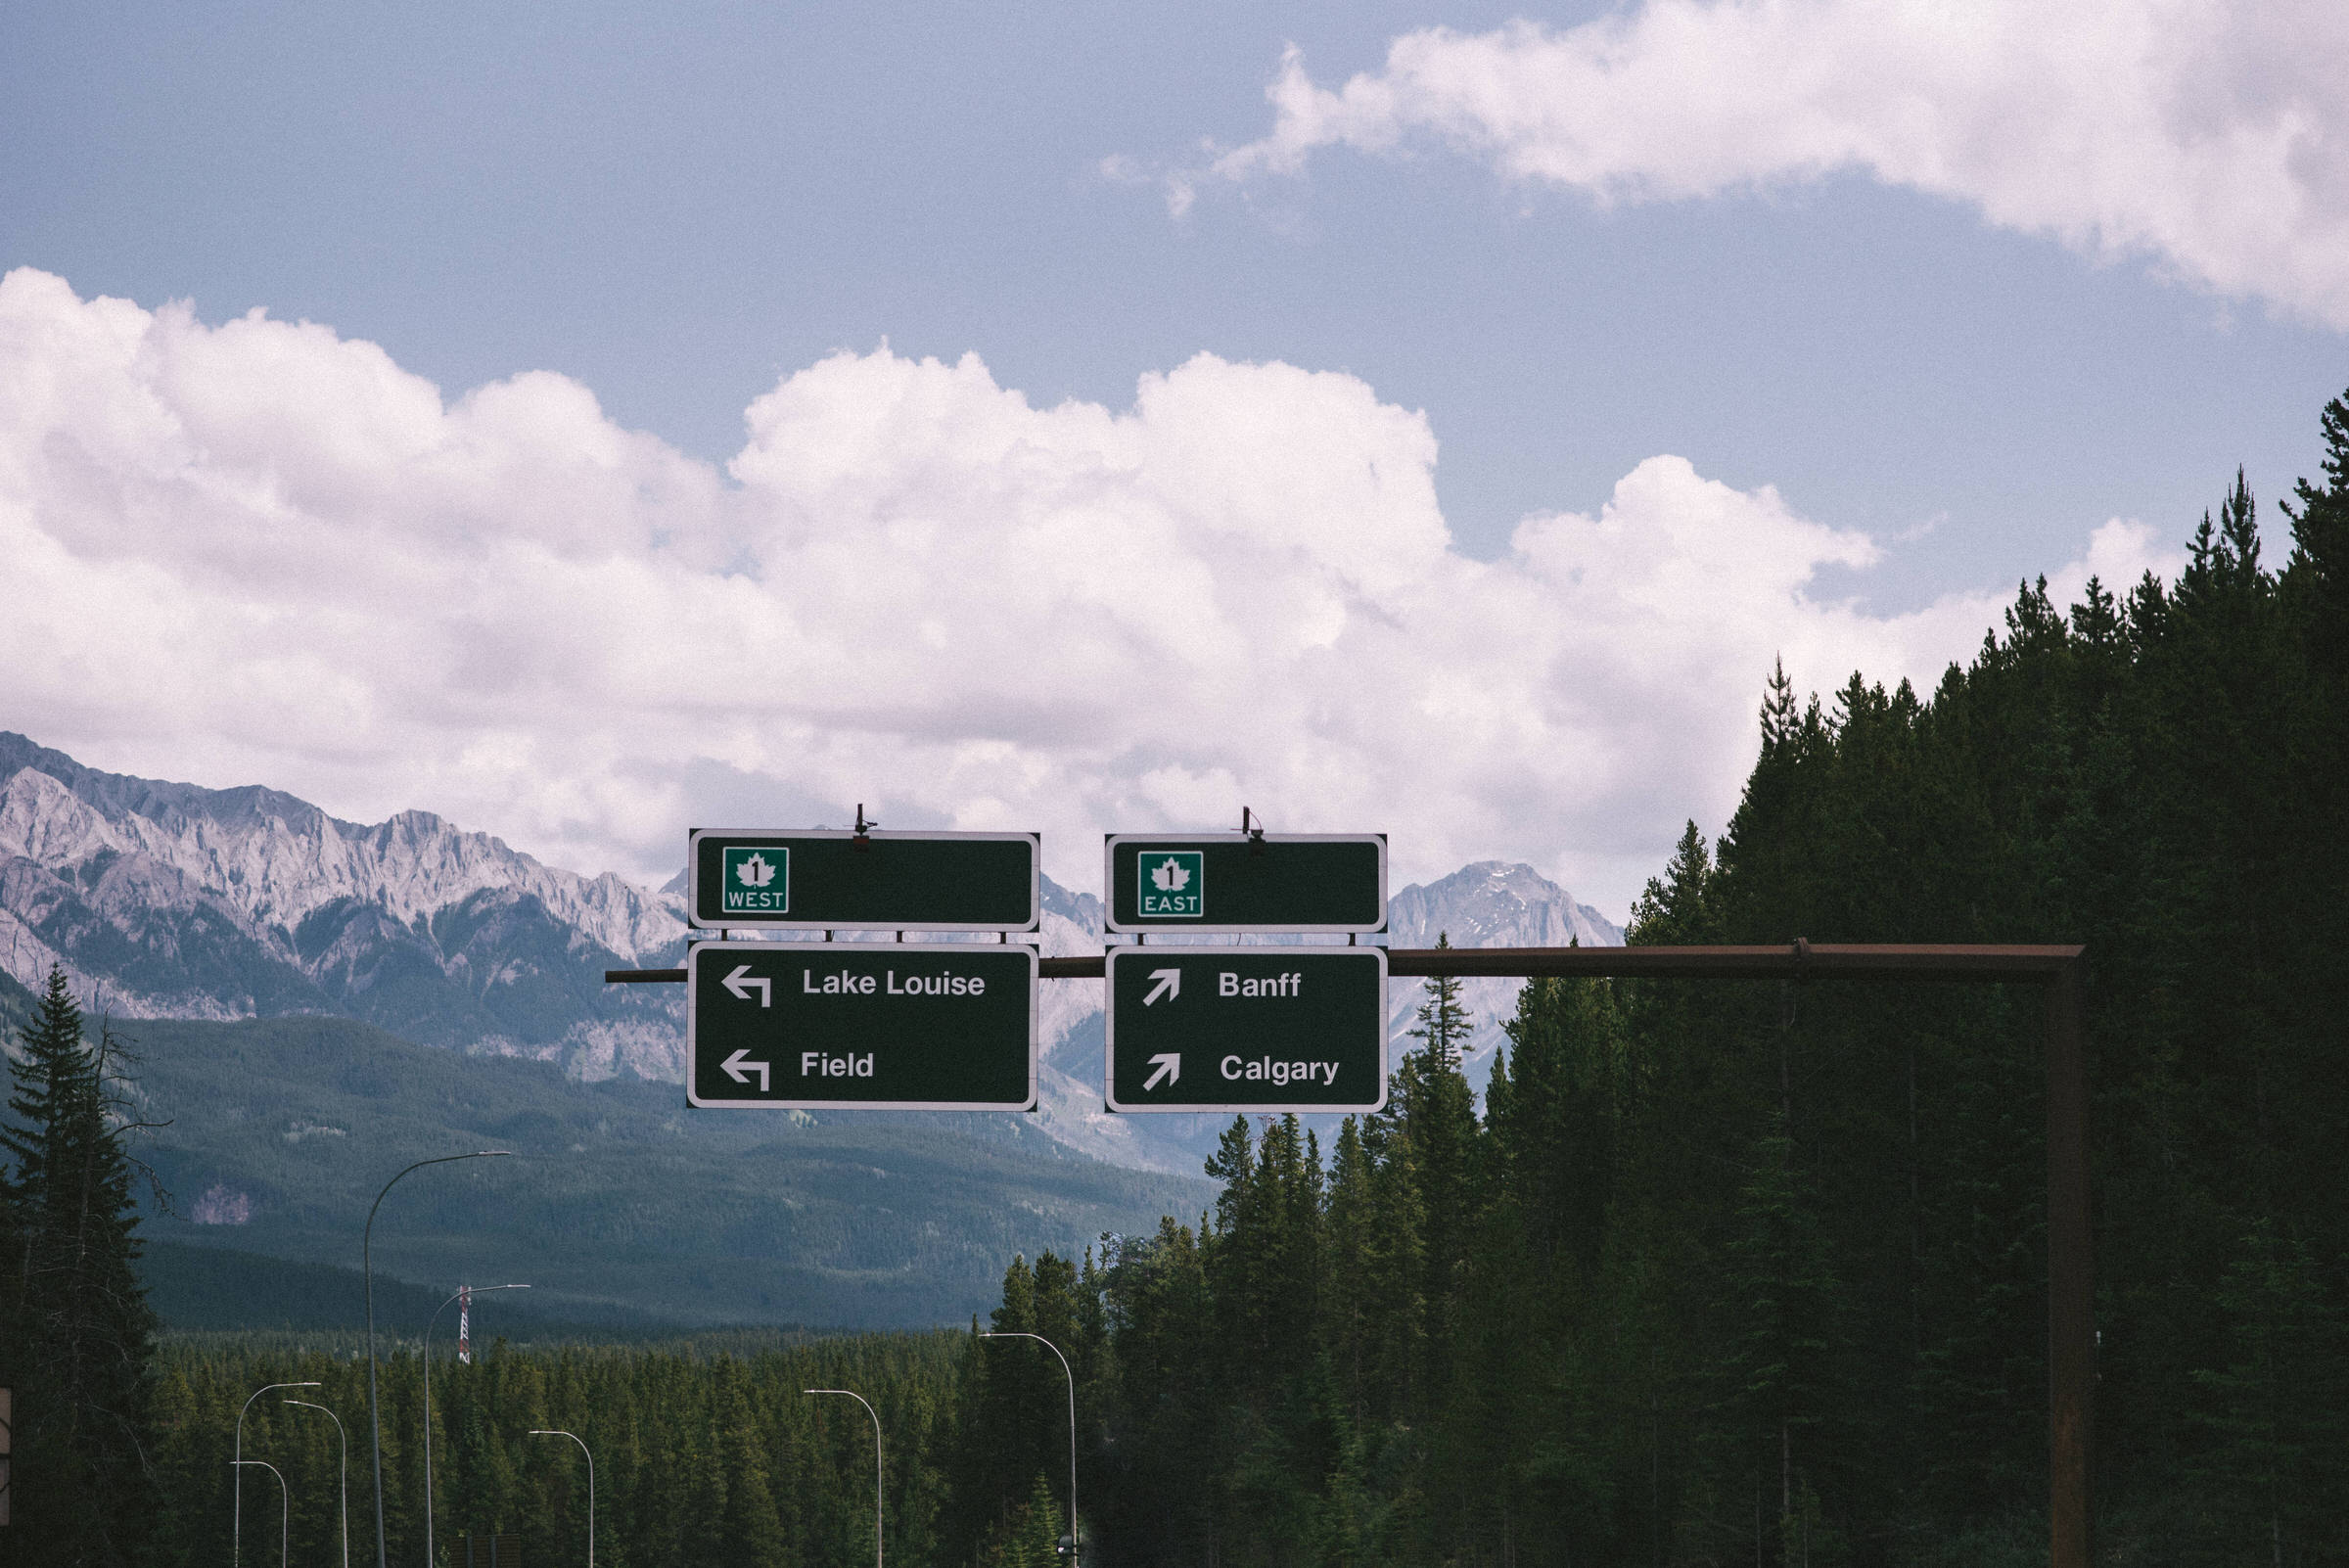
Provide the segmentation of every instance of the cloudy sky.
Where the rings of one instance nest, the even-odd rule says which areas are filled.
[[[859,800],[888,825],[1041,828],[1055,876],[1093,887],[1102,830],[1228,825],[1248,804],[1279,829],[1388,831],[1405,880],[1490,856],[1528,860],[1619,919],[1686,818],[1716,832],[1733,805],[1773,658],[1807,687],[1935,674],[1975,646],[2022,576],[2061,591],[2163,569],[2240,463],[2264,502],[2314,467],[2317,409],[2349,381],[2349,16],[2332,0],[1549,5],[1443,3],[434,6],[86,4],[12,10],[0,88],[0,722],[104,767],[217,785],[270,782],[362,821],[422,806],[566,865],[663,880],[689,825],[840,822]]]

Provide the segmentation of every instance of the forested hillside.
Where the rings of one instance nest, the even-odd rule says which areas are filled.
[[[1172,1220],[1077,1274],[1054,1260],[1012,1272],[1002,1317],[1057,1325],[1079,1348],[1090,1521],[1106,1563],[2044,1562],[2047,1392],[2041,1058],[2036,996],[1980,987],[1542,982],[1524,992],[1481,1111],[1449,1055],[1461,1025],[1450,988],[1432,988],[1421,1048],[1403,1062],[1390,1106],[1319,1148],[1291,1122],[1233,1126],[1212,1170],[1225,1187],[1200,1231]],[[2116,1559],[2309,1564],[2349,1558],[2349,1212],[2341,1198],[2349,1099],[2343,903],[2349,873],[2349,404],[2327,408],[2325,484],[2300,487],[2288,562],[2269,568],[2239,478],[2175,585],[2091,586],[2068,612],[2028,586],[1977,658],[1927,694],[1854,680],[1822,704],[1773,682],[1744,801],[1717,847],[1691,829],[1635,912],[1634,943],[2086,942],[2090,954],[2101,1361],[2098,1485],[2102,1547]],[[963,1459],[1002,1514],[1034,1471],[1053,1475],[1054,1417],[1040,1405],[1026,1415],[1026,1454],[1005,1452],[997,1419]],[[966,1510],[958,1550],[986,1540]]]
[[[891,1561],[931,1562],[940,1479],[924,1458],[939,1443],[932,1430],[949,1415],[955,1335],[937,1333],[840,1339],[742,1354],[713,1354],[693,1343],[662,1351],[510,1352],[501,1344],[468,1366],[438,1357],[432,1375],[434,1536],[438,1561],[462,1563],[468,1535],[486,1563],[489,1536],[504,1536],[502,1560],[550,1566],[586,1561],[588,1479],[578,1447],[532,1429],[576,1432],[595,1460],[596,1561],[605,1568],[649,1568],[668,1564],[852,1564],[871,1561],[875,1478],[872,1420],[852,1399],[806,1395],[806,1388],[852,1388],[873,1404],[887,1432]],[[229,1561],[234,1513],[229,1455],[241,1407],[270,1382],[315,1381],[254,1400],[243,1423],[243,1455],[277,1467],[293,1496],[293,1562],[340,1562],[339,1446],[335,1423],[317,1410],[286,1407],[287,1397],[325,1406],[349,1431],[351,1560],[375,1560],[365,1362],[328,1355],[189,1348],[166,1353],[153,1396],[159,1432],[154,1456],[166,1496],[148,1557],[161,1568],[207,1568]],[[389,1357],[381,1371],[387,1544],[393,1563],[425,1563],[424,1379],[414,1355]],[[278,1485],[266,1470],[248,1470],[243,1499],[243,1561],[276,1563],[282,1516]]]

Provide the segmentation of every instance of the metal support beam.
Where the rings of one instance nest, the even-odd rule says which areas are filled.
[[[1781,980],[1836,978],[1984,983],[2048,983],[2078,965],[2084,949],[2069,945],[1819,945],[1800,943],[1766,946],[1656,946],[1389,948],[1389,973],[1395,977],[1592,977]],[[1039,975],[1045,979],[1103,979],[1103,956],[1042,956]],[[607,984],[685,983],[685,969],[608,969]]]

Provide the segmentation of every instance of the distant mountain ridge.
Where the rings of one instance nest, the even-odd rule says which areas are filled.
[[[1624,932],[1591,906],[1575,901],[1567,892],[1521,863],[1484,861],[1471,864],[1436,882],[1406,887],[1390,898],[1390,943],[1398,947],[1433,947],[1439,935],[1447,935],[1454,946],[1510,946],[1621,945]]]
[[[134,1093],[154,1128],[138,1147],[175,1202],[167,1212],[150,1204],[142,1229],[148,1240],[329,1266],[358,1264],[363,1223],[382,1181],[413,1161],[457,1150],[499,1147],[515,1157],[452,1167],[398,1191],[371,1234],[380,1290],[386,1275],[448,1289],[469,1278],[529,1282],[530,1310],[557,1319],[917,1326],[965,1320],[996,1298],[1007,1259],[1048,1247],[1070,1257],[1108,1230],[1148,1233],[1162,1213],[1195,1214],[1214,1190],[1199,1177],[1105,1166],[1067,1148],[1027,1116],[937,1113],[692,1113],[674,1087],[619,1076],[584,1084],[544,1063],[422,1047],[349,1019],[305,1017],[225,1023],[145,1020],[125,1028],[140,1060]],[[318,1292],[357,1305],[344,1290],[216,1259],[158,1256],[146,1276],[178,1290],[181,1320],[271,1325]],[[188,1284],[201,1284],[211,1305],[186,1300]]]
[[[262,787],[216,790],[103,772],[14,733],[0,732],[0,969],[28,986],[61,962],[78,990],[117,1016],[220,1020],[315,1014],[359,1019],[420,1043],[558,1061],[572,1078],[591,1082],[622,1074],[669,1084],[683,1081],[682,999],[675,987],[605,987],[604,968],[674,965],[683,949],[682,877],[656,893],[610,874],[591,877],[546,865],[494,838],[414,810],[372,825],[345,822],[292,795]],[[1098,987],[1057,982],[1043,988],[1042,1129],[1064,1144],[1120,1164],[1169,1171],[1195,1171],[1198,1130],[1184,1118],[1112,1117],[1101,1106],[1102,1018]],[[1620,930],[1524,864],[1481,862],[1391,897],[1391,941],[1398,946],[1431,946],[1441,931],[1459,946],[1620,944]],[[1058,955],[1100,950],[1100,900],[1044,881],[1042,950]],[[1476,1021],[1472,1064],[1498,1042],[1519,983],[1480,979],[1465,987]],[[1391,994],[1399,1053],[1420,988],[1398,981]]]
[[[1475,862],[1437,882],[1405,888],[1390,899],[1390,942],[1397,947],[1433,947],[1441,936],[1457,947],[1623,945],[1624,932],[1604,916],[1523,864]],[[1513,1015],[1522,980],[1487,978],[1463,980],[1460,992],[1472,1023],[1465,1054],[1471,1077],[1481,1085],[1488,1074],[1491,1050],[1505,1041],[1503,1023]],[[1419,985],[1391,987],[1390,1015],[1398,1055],[1424,995]]]
[[[55,962],[116,1016],[215,1019],[317,1013],[359,1018],[425,1043],[604,1057],[609,1071],[650,1036],[674,1033],[674,999],[606,992],[599,971],[608,965],[656,962],[681,948],[681,923],[672,905],[615,875],[590,878],[545,865],[487,835],[464,831],[428,812],[404,812],[374,826],[345,822],[291,795],[258,786],[219,791],[102,772],[13,733],[0,733],[0,968],[31,985]]]
[[[166,864],[257,924],[299,928],[323,908],[345,899],[369,902],[402,926],[415,923],[483,891],[508,891],[535,898],[553,914],[611,950],[631,957],[676,942],[674,912],[658,897],[609,872],[593,878],[547,866],[487,834],[465,831],[427,811],[403,811],[374,826],[345,822],[292,795],[259,786],[218,790],[100,772],[11,731],[0,736],[0,852],[54,864],[85,860],[106,850],[146,855]]]

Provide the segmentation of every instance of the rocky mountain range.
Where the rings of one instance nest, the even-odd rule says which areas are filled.
[[[115,1017],[212,1020],[320,1015],[360,1020],[421,1044],[559,1061],[568,1077],[591,1083],[622,1075],[673,1084],[683,1080],[681,988],[604,986],[605,968],[674,965],[684,946],[682,879],[662,890],[548,866],[491,837],[414,810],[372,825],[345,822],[296,797],[260,786],[222,790],[105,773],[16,734],[0,732],[0,970],[29,986],[59,962],[83,993]],[[1203,1130],[1186,1118],[1111,1117],[1101,1108],[1102,1014],[1097,985],[1056,981],[1045,986],[1042,1130],[1067,1145],[1122,1165],[1194,1173]],[[1460,946],[1620,944],[1617,927],[1528,867],[1486,861],[1391,897],[1391,943],[1431,946],[1440,931]],[[1050,954],[1099,951],[1102,925],[1098,899],[1046,882],[1042,946]],[[1516,981],[1469,981],[1472,1072],[1482,1067],[1513,1004]],[[1399,1032],[1421,999],[1417,984],[1397,981],[1391,998]]]

